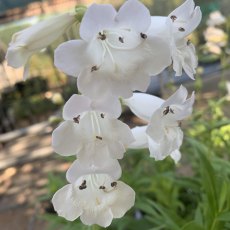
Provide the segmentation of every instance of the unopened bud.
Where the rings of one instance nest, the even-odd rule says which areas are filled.
[[[87,7],[83,5],[78,5],[75,7],[75,11],[76,15],[75,16],[79,23],[80,22],[81,22],[84,15],[87,9]]]

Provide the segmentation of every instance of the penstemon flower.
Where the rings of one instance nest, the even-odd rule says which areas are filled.
[[[148,9],[137,0],[128,0],[123,5],[118,12],[110,5],[100,5],[94,4],[89,7],[84,16],[80,28],[80,32],[81,40],[73,40],[62,44],[56,49],[55,56],[55,65],[61,70],[68,74],[78,78],[78,87],[82,93],[92,98],[99,98],[115,96],[121,96],[126,98],[131,96],[133,90],[138,90],[143,91],[147,89],[149,82],[149,74],[157,74],[170,64],[169,48],[161,39],[152,35],[146,34],[151,22],[151,18]]]
[[[24,67],[24,78],[26,78],[28,74],[29,63],[29,58],[35,53],[45,48],[56,40],[75,22],[75,16],[68,13],[62,15],[51,18],[52,19],[42,21],[35,25],[25,29],[13,35],[12,40],[7,51],[6,58],[8,65],[15,68]]]
[[[186,38],[189,34],[193,32],[199,24],[201,20],[202,15],[199,7],[195,7],[195,4],[193,0],[186,0],[183,4],[170,13],[168,17],[151,17],[151,26],[148,33],[156,34],[166,41],[170,45],[171,49],[171,55],[173,63],[173,68],[176,73],[176,76],[182,76],[182,68],[190,78],[194,80],[194,75],[196,72],[196,68],[198,64],[194,45]]]
[[[130,144],[130,148],[143,148],[148,147],[150,151],[150,156],[155,158],[157,160],[162,160],[169,155],[177,162],[180,158],[180,154],[179,149],[182,143],[183,137],[183,133],[180,127],[182,120],[187,117],[192,113],[192,106],[194,102],[194,92],[189,99],[186,99],[188,94],[187,90],[182,85],[174,94],[165,101],[159,98],[154,96],[137,93],[135,94],[129,99],[124,100],[124,102],[136,115],[145,120],[149,123],[147,126],[135,127],[132,131],[136,141]],[[143,103],[149,106],[142,107]]]
[[[107,174],[87,174],[80,177],[73,183],[67,185],[57,191],[53,197],[52,201],[54,208],[57,212],[59,216],[61,216],[70,221],[73,221],[79,217],[83,223],[87,225],[91,225],[96,224],[105,227],[109,226],[114,218],[120,218],[134,205],[135,197],[135,193],[131,187],[120,181],[117,181],[113,178]]]
[[[77,155],[79,160],[84,161],[100,162],[109,157],[116,159],[122,159],[127,146],[134,140],[130,129],[127,125],[116,119],[111,117],[110,114],[100,110],[90,108],[90,99],[81,95],[74,95],[66,103],[63,110],[63,116],[65,120],[59,127],[54,130],[52,137],[52,144],[55,151],[64,156]],[[86,103],[88,101],[88,106]]]

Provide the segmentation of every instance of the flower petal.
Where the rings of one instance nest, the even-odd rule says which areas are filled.
[[[181,152],[178,150],[173,151],[170,155],[170,157],[174,160],[175,164],[177,164],[181,158]]]
[[[60,216],[61,216],[70,221],[72,221],[76,219],[81,215],[83,210],[78,206],[76,202],[73,201],[73,197],[75,193],[74,194],[74,189],[72,185],[70,184],[68,184],[56,192],[53,197],[52,200],[53,205],[55,210],[58,214]]]
[[[114,191],[114,194],[116,201],[111,207],[111,209],[114,218],[121,218],[130,208],[134,206],[135,198],[135,193],[133,189],[131,187],[120,181],[117,182],[116,191]]]
[[[75,160],[68,170],[66,174],[66,179],[67,177],[68,182],[74,184],[78,178],[79,179],[82,176],[88,174],[95,174],[93,173],[100,174],[107,174],[111,176],[114,180],[118,180],[121,176],[122,171],[119,163],[117,160],[114,160],[105,156],[104,157],[103,161],[98,162],[98,164],[96,165],[89,162],[84,162],[84,163],[79,160]]]
[[[128,27],[137,31],[138,32],[144,32],[147,30],[151,23],[151,19],[149,11],[142,3],[136,0],[128,0],[123,4],[119,10],[115,19],[121,27],[123,26]]]
[[[138,126],[131,129],[133,135],[135,139],[135,141],[130,144],[129,147],[129,148],[134,149],[138,149],[147,148],[148,146],[148,141],[146,133],[146,130],[147,126]]]
[[[155,110],[159,108],[164,102],[164,100],[158,97],[151,95],[143,93],[134,93],[133,96],[127,99],[123,99],[124,104],[128,106],[135,115],[146,121],[150,121],[151,117]]]
[[[88,210],[84,210],[83,214],[80,217],[81,220],[83,224],[87,225],[91,225],[96,224],[105,228],[109,226],[111,224],[113,217],[113,215],[110,209],[103,209],[99,211],[97,209],[97,211],[86,209]]]
[[[83,95],[73,94],[70,98],[65,104],[63,108],[63,117],[65,120],[69,120],[73,121],[73,118],[77,117],[79,115],[84,112],[89,111],[90,109],[91,100],[87,97]]]
[[[104,29],[109,29],[114,26],[114,19],[117,13],[113,6],[108,4],[92,4],[87,10],[81,22],[80,29],[80,35],[82,39],[86,41],[90,41],[96,34],[100,32]]]
[[[85,52],[87,49],[87,45],[88,44],[83,41],[79,40],[72,40],[61,44],[55,51],[54,58],[54,63],[56,67],[67,74],[71,76],[77,77],[79,74],[81,70],[82,66],[88,65],[90,63],[90,59],[86,54],[85,56]]]
[[[178,7],[173,11],[169,14],[169,17],[174,16],[178,17],[179,16],[184,20],[188,20],[190,16],[193,12],[195,7],[195,4],[193,0],[186,0],[183,4]]]
[[[52,136],[52,146],[54,150],[54,151],[63,156],[69,156],[77,154],[78,151],[81,146],[81,139],[78,137],[81,137],[81,134],[78,128],[77,129],[78,124],[74,124],[76,123],[69,121],[65,121],[62,123],[53,131]]]
[[[182,85],[181,85],[177,91],[171,96],[162,104],[162,108],[165,107],[169,106],[173,104],[180,104],[184,103],[187,97],[188,93],[187,89]]]

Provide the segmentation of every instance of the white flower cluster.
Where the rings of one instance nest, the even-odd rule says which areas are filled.
[[[104,4],[92,4],[86,11],[82,19],[79,31],[81,39],[64,42],[55,50],[55,65],[61,70],[67,74],[77,78],[77,85],[81,95],[74,94],[66,103],[63,109],[63,115],[64,121],[54,131],[52,137],[52,144],[55,151],[61,155],[66,156],[74,155],[78,158],[71,166],[67,172],[68,184],[56,192],[52,200],[55,209],[59,215],[71,221],[79,217],[84,224],[88,225],[97,224],[104,227],[109,226],[114,218],[121,218],[135,203],[135,193],[132,188],[118,180],[121,176],[121,168],[117,159],[122,159],[127,148],[149,148],[151,157],[161,160],[170,155],[177,163],[181,155],[179,150],[182,143],[183,133],[180,127],[181,121],[192,113],[192,108],[194,101],[194,94],[187,99],[188,91],[182,86],[170,97],[166,100],[142,93],[133,93],[133,91],[146,91],[150,81],[150,76],[158,74],[173,63],[173,68],[178,76],[182,74],[183,69],[192,80],[197,66],[197,60],[194,47],[186,37],[197,27],[201,19],[201,12],[199,7],[195,7],[193,0],[186,1],[166,17],[151,17],[148,9],[137,0],[127,0],[117,12],[112,5]],[[27,65],[30,56],[52,42],[76,21],[73,15],[65,14],[27,29],[14,35],[6,56],[9,65],[16,67]],[[117,118],[121,115],[121,106],[119,98],[138,116],[149,123],[148,125],[131,129]]]

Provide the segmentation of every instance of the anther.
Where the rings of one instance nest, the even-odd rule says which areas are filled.
[[[99,37],[97,37],[101,40],[105,40],[106,39],[106,35],[100,32],[99,33]]]
[[[80,119],[80,115],[78,115],[78,116],[73,118],[73,121],[78,124],[79,124]]]
[[[91,72],[99,70],[98,69],[98,67],[97,66],[93,66],[91,69]]]
[[[119,41],[122,43],[124,43],[124,38],[123,37],[119,37]]]
[[[115,187],[117,184],[117,182],[112,182],[111,185],[111,187]]]
[[[177,18],[177,16],[173,15],[169,18],[174,22]]]
[[[191,40],[187,40],[187,45],[188,47],[191,43]]]
[[[163,115],[168,115],[166,114],[170,113],[174,114],[174,112],[168,105],[163,112]]]
[[[96,136],[97,139],[102,140],[102,137],[98,136]]]
[[[182,27],[180,27],[177,29],[181,32],[184,32],[186,30]]]
[[[79,186],[79,189],[82,190],[87,188],[86,184],[86,180],[83,180],[82,184]]]
[[[141,38],[143,39],[147,39],[147,35],[143,33],[140,33]]]
[[[105,188],[105,186],[101,186],[98,188],[104,190]]]
[[[104,118],[106,116],[102,113],[100,114],[101,118]]]

